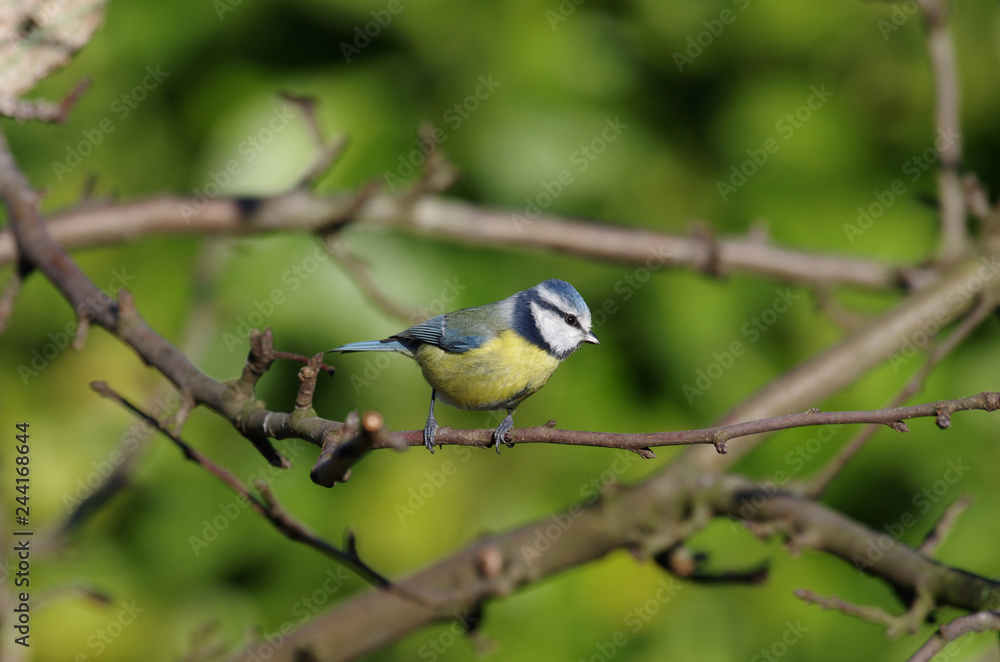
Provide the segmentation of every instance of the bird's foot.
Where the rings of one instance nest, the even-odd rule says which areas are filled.
[[[499,454],[499,447],[501,442],[505,443],[508,447],[512,447],[515,445],[506,439],[506,435],[513,429],[513,422],[512,415],[508,414],[498,426],[494,432],[493,437],[494,439],[496,452]]]
[[[423,440],[426,447],[433,455],[434,450],[436,430],[438,429],[438,425],[435,419],[429,418],[426,423],[423,432]]]

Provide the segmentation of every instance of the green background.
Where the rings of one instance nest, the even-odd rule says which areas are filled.
[[[933,90],[922,19],[913,6],[850,2],[793,6],[756,2],[502,2],[133,2],[111,3],[105,25],[75,60],[32,93],[57,99],[84,75],[94,82],[64,127],[3,121],[13,150],[50,212],[77,204],[92,177],[95,197],[125,199],[202,192],[235,159],[238,172],[222,189],[226,195],[276,194],[297,183],[316,152],[302,114],[277,96],[283,91],[315,97],[324,131],[350,139],[342,160],[318,183],[319,192],[344,191],[398,173],[424,121],[442,129],[441,148],[462,176],[447,195],[521,214],[532,201],[554,214],[685,234],[701,223],[721,234],[742,234],[763,223],[776,244],[916,264],[932,254],[937,241],[933,168],[911,180],[912,159],[934,165]],[[615,309],[596,330],[602,345],[582,347],[515,415],[519,427],[555,419],[562,428],[645,432],[705,427],[776,376],[827,347],[844,333],[809,290],[792,288],[800,298],[753,342],[744,326],[770,309],[783,284],[747,275],[715,280],[681,270],[643,270],[539,251],[457,244],[354,226],[342,234],[346,247],[368,262],[374,282],[399,305],[435,312],[497,300],[552,276],[571,281],[593,308]],[[232,651],[254,626],[272,634],[368,587],[311,550],[287,541],[161,438],[153,437],[130,475],[130,486],[53,552],[33,556],[33,655],[36,660],[175,660],[202,631]],[[799,586],[900,612],[890,590],[841,561],[808,551],[791,558],[777,542],[760,543],[741,527],[719,519],[691,542],[717,571],[773,560],[771,579],[759,587],[709,587],[685,583],[664,603],[655,598],[666,573],[621,551],[488,605],[480,642],[455,637],[447,625],[420,630],[371,659],[474,660],[478,646],[498,660],[735,660],[765,654],[808,660],[902,659],[934,630],[889,641],[877,626],[803,604],[791,594]],[[390,576],[405,576],[491,532],[504,531],[587,499],[594,480],[636,481],[663,468],[677,450],[623,467],[611,450],[534,445],[488,452],[453,448],[374,453],[356,467],[351,481],[328,491],[308,481],[315,447],[280,443],[295,467],[277,475],[221,418],[198,409],[185,427],[185,439],[244,480],[264,475],[285,507],[334,542],[352,528],[367,561]],[[99,288],[124,280],[150,324],[217,380],[238,376],[249,346],[239,326],[262,308],[280,349],[308,355],[346,342],[383,337],[408,325],[375,307],[309,235],[243,239],[153,238],[73,254]],[[13,423],[31,422],[33,524],[40,533],[61,524],[73,499],[107,469],[118,446],[134,437],[134,419],[87,388],[97,378],[151,408],[169,393],[160,377],[104,331],[91,331],[83,352],[61,349],[34,376],[22,368],[59,343],[72,312],[50,284],[36,274],[22,291],[2,345],[3,491],[12,491]],[[882,431],[833,486],[823,501],[878,529],[914,517],[901,539],[917,544],[948,503],[969,492],[976,500],[940,551],[941,561],[996,577],[996,422],[982,412],[958,415],[950,432],[917,420],[908,436]],[[958,1],[952,25],[960,68],[965,167],[996,189],[1000,140],[996,7]],[[318,414],[340,421],[353,408],[379,408],[392,429],[421,428],[430,392],[413,363],[395,356],[366,372],[382,355],[333,356],[338,376],[319,380]],[[957,397],[996,387],[996,323],[991,320],[933,375],[918,400]],[[736,468],[762,480],[817,471],[853,431],[844,428],[822,443],[807,429],[779,434]],[[883,407],[921,363],[883,367],[817,407],[851,409]],[[293,406],[296,367],[279,363],[261,380],[260,395],[273,409]],[[699,397],[683,393],[736,340],[747,349]],[[898,179],[906,191],[860,236],[844,231]],[[843,290],[836,299],[864,315],[886,309],[898,296]],[[735,190],[721,196],[719,186],[766,144],[779,147]],[[441,425],[491,427],[486,415],[440,408]],[[113,126],[75,167],[63,166],[106,119]],[[975,659],[996,638],[961,639],[955,659]],[[375,35],[347,60],[345,49],[366,26]],[[943,482],[949,461],[969,466],[955,485]],[[278,112],[294,114],[270,138],[261,132]],[[124,603],[142,608],[132,625],[117,627]],[[107,592],[109,605],[81,596],[75,586]],[[549,201],[544,195],[565,170],[571,178]],[[166,76],[138,92],[148,68]],[[608,121],[624,128],[611,140],[599,138]],[[265,304],[277,289],[283,304]]]

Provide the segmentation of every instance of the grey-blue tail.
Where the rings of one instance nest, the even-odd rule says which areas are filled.
[[[327,350],[327,352],[340,352],[344,353],[349,352],[378,351],[389,351],[400,352],[406,354],[410,353],[397,341],[365,341],[361,342],[350,343],[333,349]]]

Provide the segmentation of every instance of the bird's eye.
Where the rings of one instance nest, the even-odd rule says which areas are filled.
[[[570,326],[577,326],[577,317],[571,314],[567,314],[564,318],[565,323]]]

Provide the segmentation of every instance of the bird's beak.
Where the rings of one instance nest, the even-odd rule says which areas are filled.
[[[600,344],[599,340],[593,332],[588,331],[587,335],[584,338],[584,342],[593,344],[598,345]]]

